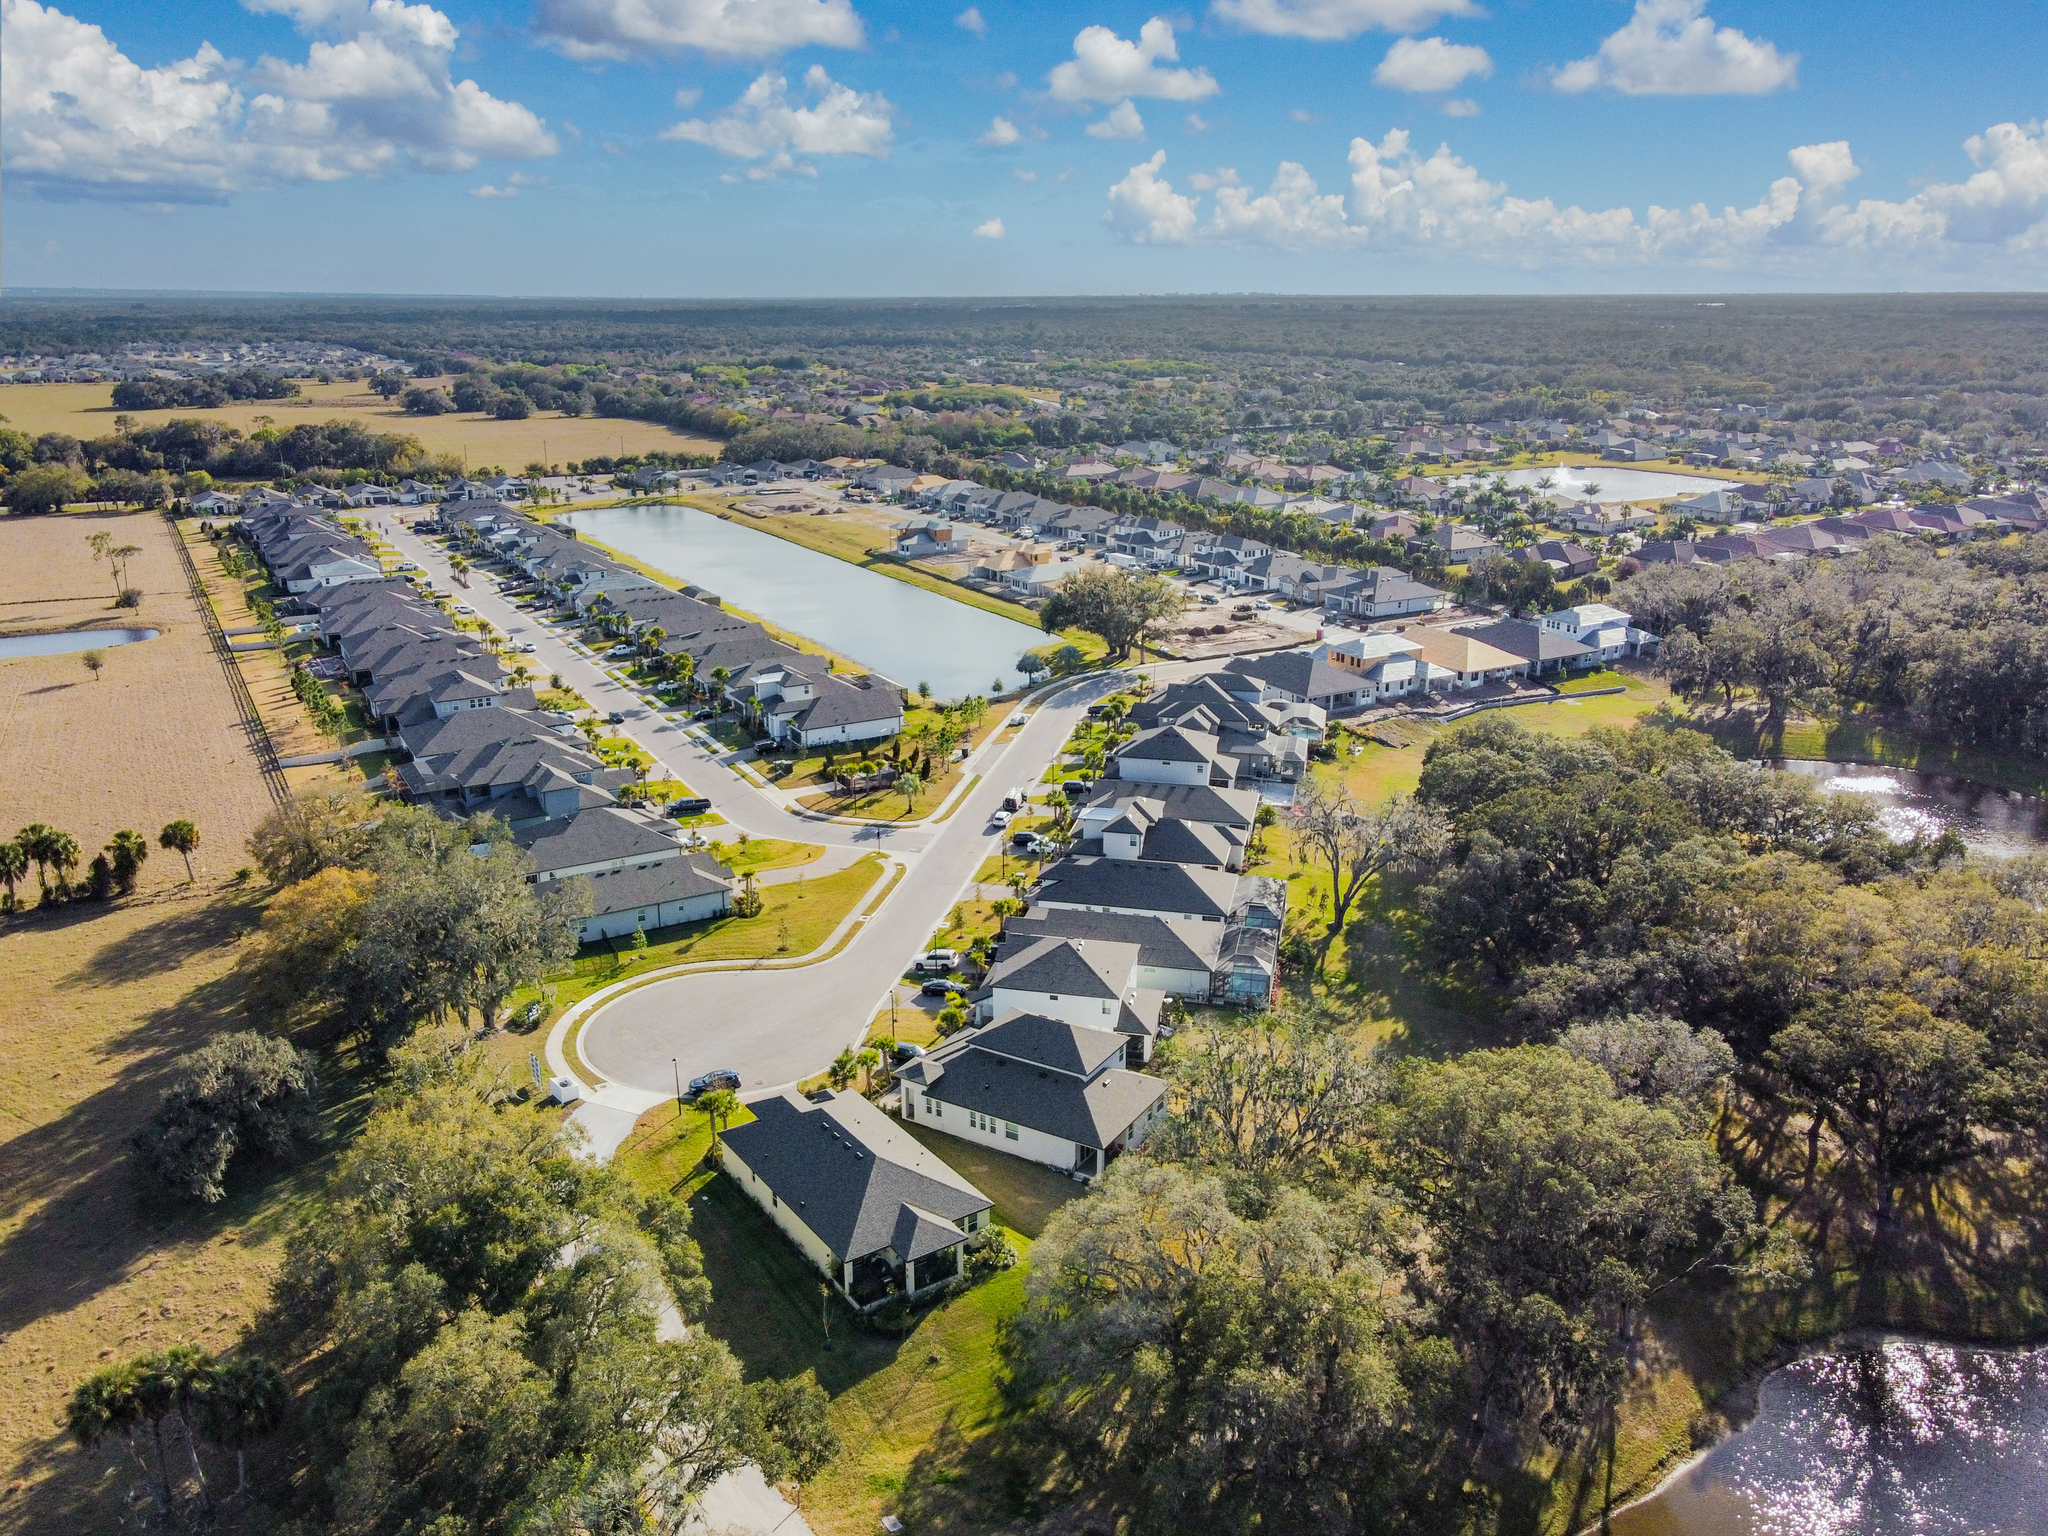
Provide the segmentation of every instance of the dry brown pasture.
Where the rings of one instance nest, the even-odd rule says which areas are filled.
[[[242,844],[271,806],[238,712],[208,640],[167,521],[155,513],[0,518],[0,634],[128,626],[160,629],[158,639],[104,649],[105,668],[96,681],[76,653],[0,660],[0,837],[31,821],[47,822],[77,837],[87,863],[119,827],[141,831],[154,850],[143,874],[144,893],[186,879],[182,859],[153,845],[159,828],[175,818],[193,819],[203,836],[193,864],[202,879],[226,874],[249,862]],[[136,611],[113,608],[114,582],[106,563],[95,565],[86,540],[100,529],[141,550],[128,568],[128,580],[145,594]]]
[[[175,1059],[219,1031],[245,1026],[232,959],[259,912],[259,893],[232,884],[246,837],[272,805],[162,516],[141,513],[0,519],[0,634],[131,626],[161,629],[159,639],[105,649],[105,673],[96,682],[76,653],[0,661],[0,837],[35,819],[71,831],[87,858],[125,825],[153,840],[165,821],[189,816],[203,832],[194,885],[176,854],[154,848],[136,898],[27,912],[0,925],[0,976],[8,1006],[0,1015],[0,1529],[113,1529],[130,1478],[117,1455],[82,1455],[63,1440],[57,1417],[72,1386],[103,1361],[186,1339],[216,1350],[232,1345],[265,1295],[282,1219],[305,1178],[244,1180],[213,1210],[186,1211],[139,1191],[126,1164],[126,1138],[150,1116]],[[113,573],[92,560],[86,537],[99,530],[139,548],[127,576],[144,594],[140,611],[113,609]]]
[[[0,1530],[115,1530],[134,1475],[117,1444],[87,1455],[65,1440],[59,1417],[77,1382],[108,1361],[186,1341],[219,1353],[235,1344],[265,1301],[287,1221],[321,1171],[315,1163],[280,1179],[266,1169],[233,1176],[228,1198],[215,1207],[184,1207],[143,1191],[127,1165],[126,1140],[152,1114],[175,1059],[221,1031],[247,1027],[231,963],[260,910],[255,895],[209,883],[107,907],[83,904],[13,919],[0,934],[0,971],[10,1004],[0,1015]]]
[[[564,463],[592,457],[657,451],[717,454],[721,445],[649,423],[615,419],[537,414],[522,421],[501,421],[475,414],[450,414],[437,417],[407,416],[354,380],[325,385],[301,380],[301,395],[282,401],[245,402],[208,410],[181,409],[130,413],[141,427],[158,426],[174,418],[210,419],[246,432],[266,417],[282,429],[306,422],[355,419],[374,432],[414,436],[428,452],[453,454],[480,472],[494,465],[516,474],[528,462]],[[0,413],[13,428],[29,433],[61,432],[84,440],[113,433],[112,384],[27,384],[0,384]]]

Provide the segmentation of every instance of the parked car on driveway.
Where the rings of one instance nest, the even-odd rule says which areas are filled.
[[[956,950],[941,948],[932,950],[920,957],[915,966],[921,972],[942,974],[955,968],[959,961],[959,955]]]
[[[941,997],[955,995],[965,995],[971,990],[966,984],[942,978],[932,978],[923,982],[920,989],[922,996]]]
[[[693,1099],[709,1092],[721,1090],[738,1091],[742,1085],[740,1075],[731,1069],[716,1069],[691,1079],[688,1085],[688,1096]]]
[[[923,1047],[908,1041],[897,1041],[892,1046],[890,1054],[894,1063],[900,1065],[924,1055],[925,1051]]]

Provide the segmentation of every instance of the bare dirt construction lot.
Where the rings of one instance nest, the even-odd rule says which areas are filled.
[[[102,648],[104,668],[96,681],[77,653],[0,659],[0,837],[33,820],[48,823],[77,837],[83,853],[80,871],[120,827],[139,830],[154,848],[141,883],[144,893],[186,878],[182,859],[153,845],[160,827],[177,818],[194,820],[203,840],[192,861],[201,878],[221,876],[248,862],[243,842],[272,805],[232,696],[208,639],[167,520],[153,513],[0,519],[0,636],[110,626],[160,629],[155,640]],[[144,594],[138,609],[114,608],[114,578],[105,561],[95,564],[86,539],[102,529],[119,545],[139,546],[127,569],[127,581]]]
[[[475,414],[408,416],[355,380],[327,385],[301,380],[301,395],[284,400],[244,402],[209,410],[181,409],[130,413],[141,427],[155,427],[175,418],[209,419],[248,432],[265,417],[281,428],[333,419],[359,420],[372,431],[415,437],[428,452],[453,454],[478,473],[495,467],[516,473],[528,462],[566,463],[592,457],[660,451],[716,455],[722,445],[645,422],[540,413],[521,421],[501,421]],[[59,431],[84,440],[113,433],[112,384],[0,384],[0,412],[11,426],[32,435]]]

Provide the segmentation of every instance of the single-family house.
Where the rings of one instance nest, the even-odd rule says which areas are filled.
[[[1021,1159],[1066,1170],[1089,1182],[1099,1177],[1122,1152],[1138,1146],[1165,1115],[1165,1081],[1127,1069],[1124,1043],[1114,1035],[1042,1014],[1018,1011],[1000,1014],[993,1023],[960,1032],[899,1073],[903,1117],[932,1129]]]
[[[1560,610],[1543,616],[1539,622],[1544,626],[1588,646],[1591,661],[1606,662],[1625,656],[1641,654],[1657,645],[1658,637],[1635,628],[1628,613],[1605,603],[1588,603]]]
[[[747,1194],[852,1306],[869,1312],[898,1296],[918,1296],[958,1278],[966,1241],[989,1224],[992,1201],[859,1094],[839,1091],[813,1101],[786,1090],[751,1103],[752,1121],[726,1129],[721,1139],[725,1172],[735,1187]]]

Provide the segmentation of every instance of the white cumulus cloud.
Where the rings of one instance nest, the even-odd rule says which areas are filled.
[[[765,162],[746,172],[752,180],[770,179],[786,170],[815,177],[816,167],[794,159],[798,155],[887,157],[893,145],[894,105],[878,93],[861,93],[831,79],[822,66],[813,65],[803,79],[812,104],[798,106],[791,101],[786,77],[771,71],[759,75],[735,103],[710,119],[689,119],[662,131],[661,138],[702,144],[730,157]]]
[[[1595,209],[1515,196],[1442,144],[1426,155],[1403,129],[1350,141],[1348,192],[1324,192],[1301,164],[1282,161],[1267,190],[1257,193],[1230,170],[1189,176],[1184,194],[1164,176],[1165,151],[1134,167],[1109,192],[1104,221],[1120,239],[1143,244],[1222,242],[1287,249],[1367,247],[1392,251],[1453,252],[1532,267],[1682,264],[1838,272],[1851,256],[2002,257],[2037,272],[2048,254],[2048,128],[2005,122],[1971,138],[1963,147],[1978,170],[1962,182],[1932,184],[1904,201],[1841,201],[1840,188],[1860,173],[1845,141],[1799,146],[1787,154],[1795,174],[1778,177],[1750,207],[1648,206],[1640,218],[1630,207]]]
[[[1183,244],[1194,238],[1198,217],[1197,200],[1177,193],[1159,175],[1167,159],[1162,149],[1145,162],[1131,168],[1125,177],[1109,189],[1109,208],[1103,220],[1120,237],[1136,244]]]
[[[649,52],[672,54],[690,50],[721,58],[766,58],[807,46],[858,48],[865,42],[863,23],[849,0],[537,0],[532,26],[542,43],[569,58],[581,61],[624,61]]]
[[[1467,17],[1483,14],[1474,0],[1214,0],[1211,10],[1216,17],[1248,31],[1320,41],[1345,40],[1372,29],[1403,33],[1420,30],[1447,16]]]
[[[303,64],[266,57],[246,67],[204,43],[186,60],[144,69],[122,52],[101,29],[33,0],[0,0],[0,164],[10,177],[48,196],[216,201],[237,191],[296,181],[325,181],[406,170],[464,171],[487,159],[524,159],[554,154],[559,146],[536,113],[449,74],[458,32],[443,12],[397,0],[287,0],[273,5],[309,28],[337,34],[312,41]]]
[[[1005,147],[1016,144],[1023,137],[1015,124],[1004,116],[998,115],[993,118],[990,126],[979,138],[977,142],[984,147],[995,148]]]
[[[1637,0],[1631,21],[1603,41],[1596,54],[1567,64],[1551,73],[1555,89],[1571,94],[1604,87],[1626,95],[1681,95],[1764,94],[1796,84],[1799,54],[1783,54],[1769,41],[1753,39],[1735,28],[1720,26],[1704,13],[1706,0]]]
[[[1136,41],[1124,39],[1106,26],[1093,25],[1083,29],[1073,41],[1074,58],[1055,66],[1047,79],[1053,98],[1063,102],[1115,102],[1126,98],[1141,97],[1185,101],[1203,100],[1218,93],[1221,88],[1205,69],[1162,68],[1160,64],[1179,61],[1174,29],[1166,19],[1155,16],[1144,24]]]
[[[1409,92],[1436,92],[1452,90],[1470,77],[1490,78],[1494,63],[1483,47],[1452,44],[1440,38],[1398,38],[1373,74],[1374,83],[1384,87]]]
[[[986,38],[988,31],[988,25],[977,6],[970,6],[954,17],[955,25],[981,38]]]
[[[1103,119],[1086,126],[1085,133],[1098,139],[1130,141],[1143,139],[1146,130],[1140,115],[1132,102],[1127,99],[1117,104]]]
[[[985,239],[998,240],[1005,238],[1006,232],[1004,224],[1000,216],[990,219],[975,227],[973,231],[974,236]]]

